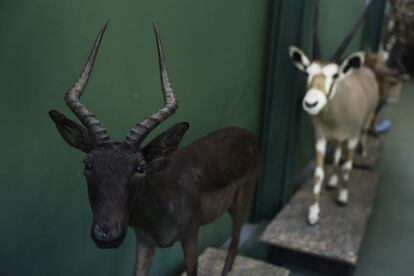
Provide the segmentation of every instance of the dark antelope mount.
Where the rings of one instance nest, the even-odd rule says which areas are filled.
[[[87,179],[90,205],[93,212],[91,235],[97,246],[101,248],[115,248],[121,244],[126,235],[128,226],[134,228],[137,238],[135,275],[147,275],[156,247],[168,247],[180,240],[184,252],[187,275],[197,275],[197,238],[199,226],[213,221],[226,212],[230,213],[233,223],[233,233],[232,240],[223,270],[223,276],[230,271],[237,252],[238,241],[245,211],[256,184],[259,168],[259,150],[255,137],[248,131],[233,127],[219,130],[208,135],[186,147],[178,149],[179,144],[189,127],[188,123],[179,123],[173,126],[142,147],[141,143],[152,130],[176,111],[177,102],[169,81],[160,39],[155,28],[162,88],[165,104],[158,112],[152,114],[139,123],[122,142],[111,142],[107,132],[93,114],[80,102],[80,98],[90,76],[103,34],[108,24],[104,25],[98,36],[78,81],[66,94],[65,99],[67,105],[85,126],[81,126],[53,109],[49,113],[63,139],[71,146],[86,153],[84,173]]]

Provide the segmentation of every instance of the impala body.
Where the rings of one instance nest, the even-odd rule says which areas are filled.
[[[109,135],[92,113],[79,101],[91,73],[102,37],[106,29],[107,23],[100,32],[78,81],[66,94],[65,101],[84,126],[79,125],[54,109],[49,113],[60,134],[69,145],[86,153],[84,173],[88,184],[89,200],[93,214],[91,236],[99,248],[115,248],[123,242],[129,226],[134,229],[137,237],[135,275],[147,275],[156,247],[169,247],[177,241],[181,243],[185,257],[187,274],[192,276],[197,275],[197,236],[199,226],[213,221],[226,212],[230,213],[233,223],[233,235],[223,272],[224,276],[230,271],[236,255],[240,232],[248,202],[252,195],[255,187],[259,169],[259,151],[257,142],[253,134],[240,128],[230,127],[216,131],[183,148],[177,148],[190,125],[184,122],[174,125],[145,145],[141,145],[145,137],[163,121],[173,114],[177,108],[177,102],[169,81],[164,59],[161,42],[155,28],[162,88],[165,104],[159,111],[150,115],[138,124],[122,142],[111,142]]]
[[[318,25],[318,4],[315,13],[314,51],[314,60],[312,61],[299,49],[293,46],[289,47],[289,53],[294,65],[307,75],[307,91],[303,100],[303,109],[310,114],[315,131],[316,141],[316,166],[314,174],[313,201],[309,208],[308,217],[309,224],[313,225],[318,222],[320,213],[319,198],[325,176],[324,163],[327,142],[333,142],[335,146],[334,172],[329,180],[328,187],[334,188],[339,186],[337,201],[339,205],[344,206],[348,201],[348,189],[347,185],[352,167],[354,151],[359,142],[363,145],[364,152],[366,156],[366,135],[373,119],[378,102],[378,83],[372,70],[364,66],[365,60],[365,54],[361,52],[354,53],[340,63],[339,61],[371,4],[367,4],[366,9],[329,62],[321,62],[320,57]],[[339,165],[343,149],[345,154],[345,162],[338,173]]]

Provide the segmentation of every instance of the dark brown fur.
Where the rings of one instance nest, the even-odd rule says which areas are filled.
[[[226,264],[223,270],[223,276],[230,270],[235,256],[244,214],[254,189],[258,173],[259,154],[257,144],[253,135],[246,131],[238,128],[226,128],[215,132],[197,141],[188,147],[180,149],[169,158],[170,165],[162,171],[147,178],[141,194],[136,198],[131,214],[130,225],[136,229],[138,236],[147,240],[149,245],[146,251],[152,251],[154,246],[165,247],[170,246],[176,241],[180,241],[184,250],[188,275],[196,275],[197,263],[196,241],[199,226],[210,223],[228,211],[232,217],[233,223],[233,238]],[[147,263],[137,264],[137,270],[146,270],[150,260],[148,258]],[[143,210],[151,210],[151,212],[143,212]]]
[[[57,111],[53,110],[49,113],[63,139],[71,146],[86,153],[84,173],[88,183],[89,200],[93,214],[91,236],[99,248],[117,248],[125,238],[128,226],[134,228],[137,238],[136,263],[134,275],[147,275],[149,270],[156,247],[169,247],[177,241],[181,243],[184,252],[187,275],[192,276],[197,275],[197,238],[199,226],[214,221],[226,212],[230,213],[233,223],[233,233],[230,248],[222,274],[226,275],[231,269],[236,254],[243,218],[256,184],[259,168],[259,153],[258,144],[253,134],[240,128],[224,128],[208,135],[185,148],[177,149],[182,139],[189,127],[188,123],[180,123],[173,126],[142,147],[141,143],[149,132],[174,113],[178,106],[169,81],[162,51],[161,42],[155,28],[160,65],[161,80],[165,104],[158,112],[151,115],[138,124],[122,142],[111,142],[108,134],[91,112],[79,101],[91,73],[100,42],[107,25],[106,23],[101,30],[79,80],[67,94],[66,103],[78,117],[84,126],[78,124]]]

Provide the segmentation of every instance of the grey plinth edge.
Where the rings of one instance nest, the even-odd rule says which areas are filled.
[[[278,267],[264,262],[249,258],[238,255],[235,260],[232,271],[227,275],[232,276],[270,276],[268,275],[277,276],[289,276],[289,271],[283,268]],[[222,270],[227,252],[225,250],[212,248],[207,248],[199,258],[198,269],[198,276],[217,276],[221,275]],[[183,273],[182,276],[186,275],[186,273]]]
[[[298,190],[289,203],[273,220],[268,226],[261,237],[261,241],[268,243],[275,246],[288,249],[296,252],[300,252],[345,263],[352,265],[356,264],[358,256],[358,251],[363,238],[368,219],[372,210],[377,187],[379,179],[376,173],[369,171],[353,169],[349,184],[349,204],[345,207],[339,207],[335,202],[337,191],[322,191],[320,205],[321,208],[320,219],[317,225],[313,226],[309,226],[306,221],[308,207],[311,203],[312,199],[312,181],[308,181]]]

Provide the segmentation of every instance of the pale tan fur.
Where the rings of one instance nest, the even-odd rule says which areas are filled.
[[[306,94],[303,100],[303,107],[310,115],[315,130],[316,140],[316,151],[313,194],[314,199],[309,208],[308,217],[309,223],[313,225],[318,221],[320,212],[319,201],[321,189],[325,177],[324,162],[327,142],[332,142],[335,146],[334,171],[328,182],[328,187],[339,187],[337,201],[342,206],[348,202],[348,183],[353,164],[353,156],[359,140],[363,147],[363,154],[366,154],[366,140],[367,132],[371,125],[379,102],[379,85],[374,71],[366,66],[358,67],[365,62],[365,54],[361,52],[354,53],[340,64],[331,63],[327,64],[320,63],[319,61],[311,62],[300,49],[293,46],[289,48],[289,53],[296,67],[308,74],[308,85]],[[341,155],[345,160],[344,164],[340,165]]]
[[[338,81],[337,91],[335,95],[325,107],[316,116],[312,116],[312,120],[316,133],[316,137],[324,138],[328,140],[343,141],[353,138],[358,138],[364,128],[368,127],[377,107],[379,98],[378,93],[378,84],[374,74],[369,68],[362,67],[343,79]]]
[[[363,152],[366,152],[366,139],[367,131],[371,124],[379,101],[379,89],[377,80],[373,71],[366,67],[362,67],[353,71],[350,75],[338,80],[336,88],[333,96],[319,113],[312,117],[317,142],[316,149],[316,164],[314,190],[314,200],[309,210],[308,218],[309,224],[314,224],[318,221],[319,215],[319,195],[324,177],[325,173],[323,168],[324,164],[325,146],[327,141],[333,141],[336,149],[333,174],[328,182],[328,187],[339,187],[337,200],[338,204],[343,205],[348,202],[348,188],[347,186],[350,176],[355,148],[359,140],[364,148]],[[314,78],[311,82],[309,88],[318,89],[329,95],[329,91],[324,90],[322,83],[325,78],[322,74]],[[343,150],[345,162],[341,167],[339,161],[340,155]]]

